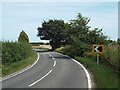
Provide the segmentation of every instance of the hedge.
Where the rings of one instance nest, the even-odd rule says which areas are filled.
[[[2,45],[2,64],[8,64],[16,62],[27,58],[33,54],[33,51],[31,45],[28,43],[14,42],[3,42]]]

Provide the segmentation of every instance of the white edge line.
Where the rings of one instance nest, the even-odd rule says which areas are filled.
[[[36,61],[33,63],[35,64],[33,64],[29,67],[25,69],[24,67],[23,69],[19,71],[17,72],[19,73],[15,72],[16,74],[13,73],[13,75],[8,76],[10,75],[7,76],[3,79],[1,80],[4,81],[10,78],[18,75],[28,70],[34,66],[38,61],[40,56],[39,56],[38,52],[37,54],[38,56]],[[7,78],[6,79],[6,77],[7,77]]]
[[[91,88],[91,81],[90,76],[86,68],[80,63],[76,60],[75,59],[71,59],[81,66],[84,70],[86,74],[88,81],[88,88]]]
[[[51,69],[48,73],[41,78],[29,85],[27,86],[30,87],[34,85],[49,75],[52,71]]]
[[[57,66],[56,65],[56,61],[54,61],[54,63],[53,67]]]
[[[87,70],[81,63],[74,59],[66,55],[64,55],[60,53],[57,52],[57,53],[62,55],[65,56],[69,57],[70,58],[75,62],[81,66],[85,72],[88,80],[88,86],[89,90],[91,89],[92,84],[91,83],[91,79],[89,74]]]

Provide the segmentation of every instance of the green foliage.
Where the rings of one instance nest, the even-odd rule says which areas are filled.
[[[65,28],[65,24],[63,20],[49,20],[48,22],[44,21],[42,24],[42,27],[38,27],[37,31],[38,29],[38,37],[39,35],[40,39],[45,40],[50,40],[50,45],[51,45],[53,50],[59,47],[63,44],[63,42],[65,39],[64,35],[62,34],[64,33],[62,33]]]
[[[118,52],[118,47],[120,46],[116,43],[111,43],[106,46],[105,47],[105,53],[101,54],[101,60],[104,60],[104,62],[107,61],[114,69],[114,70],[119,72],[120,74],[120,58],[119,60],[120,56]]]
[[[118,81],[120,78],[119,78],[117,73],[109,67],[101,63],[99,66],[95,63],[97,62],[92,59],[85,58],[77,56],[75,56],[75,59],[79,61],[85,65],[89,70],[90,68],[90,70],[94,76],[97,87],[98,88],[104,88],[102,89],[107,88],[115,88],[117,89],[115,90],[119,90],[116,88],[120,88],[119,87],[119,82]]]
[[[110,65],[115,71],[120,72],[120,58],[119,60],[120,56],[118,52],[118,49],[119,45],[115,42],[116,43],[111,43],[107,45],[105,45],[104,49],[104,53],[102,53],[98,56],[100,56],[100,62],[106,64]],[[84,57],[88,58],[92,58],[92,59],[96,60],[96,53],[89,52],[85,52],[84,55]]]
[[[2,45],[2,63],[4,64],[8,64],[22,60],[29,57],[31,54],[32,56],[33,51],[31,45],[28,43],[14,42],[3,42]]]
[[[95,28],[94,30],[88,32],[86,39],[87,39],[87,43],[94,44],[99,44],[100,45],[101,44],[106,45],[107,43],[107,36],[103,35],[102,30],[102,29]]]
[[[18,42],[22,42],[29,43],[29,39],[27,35],[24,31],[22,31],[19,36],[18,38]]]
[[[29,57],[18,62],[15,62],[10,64],[6,64],[2,65],[2,75],[3,77],[15,72],[20,70],[26,67],[27,66],[28,66],[34,63],[35,61],[36,59],[37,61],[37,56],[36,52],[32,52],[34,53]]]
[[[60,46],[65,45],[70,45],[74,48],[77,55],[79,55],[83,56],[84,52],[89,51],[90,51],[90,47],[89,46],[93,44],[106,44],[106,39],[107,37],[103,35],[102,30],[102,29],[95,28],[95,29],[91,31],[90,28],[90,26],[86,25],[89,23],[90,19],[82,16],[79,12],[76,18],[77,19],[71,20],[70,19],[70,23],[64,23],[64,21],[62,20],[49,20],[48,22],[44,21],[42,24],[42,27],[38,27],[38,36],[43,40],[50,40],[50,45],[51,45],[53,50],[60,47]]]
[[[67,46],[66,46],[63,48],[59,50],[56,50],[56,51],[67,55],[71,57],[75,57],[73,56],[76,55],[76,50],[74,49],[75,48],[69,45]]]
[[[103,35],[102,30],[102,29],[95,28],[94,30],[90,30],[90,26],[87,26],[87,25],[89,22],[91,20],[85,17],[83,17],[80,13],[76,16],[78,17],[74,20],[71,20],[70,24],[68,25],[67,26],[64,32],[64,33],[66,37],[67,35],[68,41],[69,39],[68,44],[74,47],[76,51],[76,55],[78,55],[83,56],[84,52],[89,51],[91,50],[91,46],[89,45],[96,44],[107,44],[106,41],[107,37]]]

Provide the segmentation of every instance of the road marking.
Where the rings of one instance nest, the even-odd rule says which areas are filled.
[[[88,82],[88,86],[89,90],[91,90],[91,85],[92,87],[91,80],[90,76],[87,70],[81,63],[74,59],[66,55],[64,55],[60,53],[57,53],[63,56],[65,56],[71,58],[71,59],[82,67],[86,74]]]
[[[50,53],[46,53],[49,54],[50,57],[51,55],[52,59],[55,59]]]
[[[39,56],[38,52],[37,54],[38,55],[37,59],[32,65],[22,69],[22,70],[19,71],[5,77],[3,77],[2,81],[4,81],[18,75],[28,70],[34,66],[38,61],[40,56]]]
[[[53,67],[57,66],[56,65],[56,61],[54,61],[54,63]]]
[[[90,76],[88,72],[84,66],[80,63],[74,59],[72,59],[72,60],[81,66],[84,70],[86,74],[88,81],[88,86],[89,90],[91,89],[91,81]]]
[[[41,78],[36,81],[33,83],[27,86],[30,87],[34,85],[49,75],[52,71],[51,69],[48,73]]]

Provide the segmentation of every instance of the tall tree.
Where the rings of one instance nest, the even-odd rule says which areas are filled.
[[[107,36],[103,35],[102,30],[102,29],[95,28],[94,30],[89,31],[87,37],[86,36],[87,40],[87,43],[94,44],[103,44],[104,45],[108,43],[107,38]]]
[[[87,25],[90,20],[90,19],[87,18],[82,16],[79,12],[76,18],[76,19],[70,21],[70,23],[68,29],[65,30],[66,35],[69,39],[68,38],[69,42],[69,46],[70,44],[76,51],[76,53],[82,55],[82,52],[83,54],[86,49],[87,49],[88,45],[86,41],[87,41],[86,38],[90,27],[88,26]]]
[[[22,31],[19,36],[18,38],[18,42],[24,42],[29,43],[29,39],[27,34],[22,30]]]
[[[82,54],[86,51],[90,51],[90,47],[91,49],[90,45],[95,44],[105,44],[106,36],[104,36],[102,32],[101,33],[102,29],[95,28],[95,29],[91,31],[90,29],[90,25],[89,27],[88,24],[90,20],[89,18],[83,17],[79,12],[76,18],[76,19],[70,21],[69,28],[65,30],[65,32],[66,36],[70,39],[68,39],[69,41],[69,45],[70,45],[75,49],[77,54],[80,55],[84,55]]]
[[[38,27],[37,29],[38,31],[38,35],[36,36],[39,36],[41,40],[50,40],[50,45],[51,45],[53,50],[59,47],[63,44],[64,41],[65,43],[65,38],[63,32],[65,28],[65,24],[63,20],[48,20],[50,21],[45,21],[42,23],[42,27]]]

